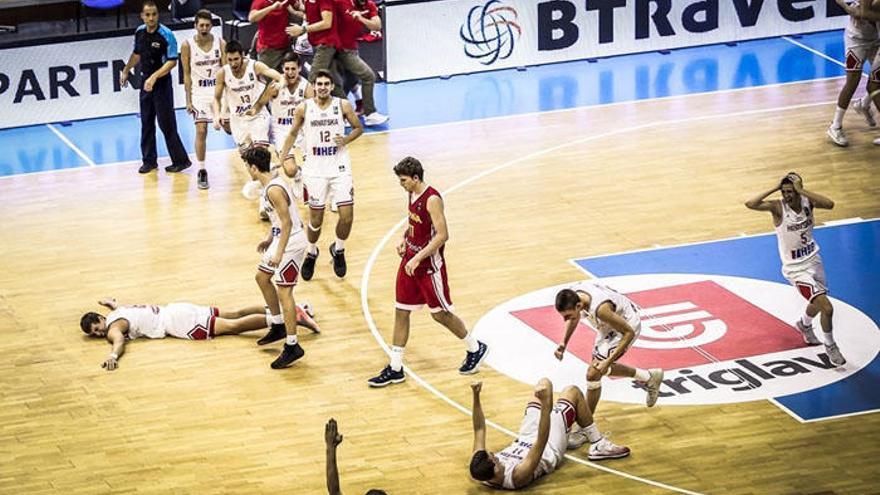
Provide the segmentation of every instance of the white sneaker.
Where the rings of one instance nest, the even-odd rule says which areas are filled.
[[[843,366],[846,362],[845,358],[842,355],[837,345],[833,344],[830,345],[826,344],[825,346],[827,354],[832,364],[836,366]]]
[[[364,124],[369,127],[382,125],[388,121],[389,117],[374,111],[374,112],[364,117]]]
[[[805,342],[809,345],[818,345],[821,343],[815,335],[812,326],[807,326],[802,323],[802,320],[799,319],[796,323],[796,327],[801,333]]]
[[[879,146],[880,146],[880,138],[876,138],[878,139],[873,140],[873,144]]]
[[[867,123],[871,127],[876,127],[877,123],[875,117],[875,113],[872,105],[870,101],[866,108],[863,104],[861,99],[857,99],[853,106],[853,109],[864,117]]]
[[[647,407],[652,407],[656,404],[659,394],[659,387],[662,382],[664,374],[663,370],[658,368],[653,369],[649,369],[650,379],[646,382],[647,394],[646,403]]]
[[[589,439],[585,428],[581,428],[576,425],[577,430],[573,429],[569,432],[567,440],[567,449],[571,450],[576,449],[582,446],[587,443]]]
[[[602,439],[595,443],[591,444],[588,453],[588,460],[595,460],[613,459],[625,457],[630,454],[630,449],[625,446],[619,446],[611,442],[608,438],[611,434],[607,432]]]
[[[842,147],[846,147],[849,143],[842,129],[843,128],[830,126],[827,130],[826,133],[835,144]]]

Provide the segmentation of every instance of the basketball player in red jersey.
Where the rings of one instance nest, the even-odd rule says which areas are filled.
[[[406,157],[393,168],[401,185],[409,195],[409,226],[397,250],[402,259],[397,275],[395,320],[390,364],[368,382],[371,387],[380,387],[404,381],[403,361],[404,349],[409,336],[411,312],[427,304],[433,319],[448,329],[467,344],[467,356],[458,371],[462,374],[472,374],[477,372],[488,351],[487,345],[479,341],[469,332],[460,318],[454,314],[449,291],[444,252],[445,244],[449,237],[442,198],[438,191],[424,182],[424,172],[421,164],[416,158]]]

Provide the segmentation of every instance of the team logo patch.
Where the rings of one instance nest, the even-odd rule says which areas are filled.
[[[880,334],[872,320],[856,308],[833,298],[836,341],[848,361],[842,368],[832,365],[823,346],[806,346],[794,323],[802,313],[805,302],[791,286],[762,280],[716,275],[652,274],[603,278],[601,282],[624,294],[641,307],[642,328],[639,337],[619,362],[642,368],[660,367],[667,371],[659,393],[663,404],[678,405],[731,403],[775,398],[828,386],[857,372],[872,361],[880,349]],[[494,308],[481,318],[474,328],[476,335],[493,349],[486,362],[497,370],[529,385],[547,375],[558,389],[570,384],[584,388],[587,367],[592,354],[595,331],[581,323],[571,340],[564,360],[560,363],[552,354],[565,333],[563,321],[553,306],[556,293],[572,283],[539,290],[513,299]],[[606,379],[603,385],[603,399],[627,403],[644,403],[644,391],[630,379]],[[818,318],[813,322],[818,336],[820,332]]]

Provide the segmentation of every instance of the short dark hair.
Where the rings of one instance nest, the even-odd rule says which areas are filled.
[[[82,331],[87,334],[91,334],[91,327],[94,323],[98,323],[100,321],[101,315],[97,313],[93,312],[87,312],[81,317],[80,326]]]
[[[212,14],[209,10],[205,9],[201,9],[196,12],[194,16],[196,20],[197,23],[198,19],[204,19],[209,21],[213,23],[213,18]]]
[[[407,156],[401,160],[395,165],[393,170],[397,176],[401,176],[401,175],[420,178],[418,180],[424,180],[424,173],[423,168],[419,160],[411,156]]]
[[[470,463],[470,473],[473,478],[479,481],[488,481],[494,477],[495,466],[486,450],[480,450],[475,452]]]
[[[291,51],[285,53],[282,60],[282,67],[284,65],[283,64],[289,62],[293,62],[297,64],[298,66],[301,63],[299,55],[296,53]]]
[[[226,53],[243,53],[243,47],[241,43],[237,40],[231,40],[226,43]]]
[[[375,489],[371,489],[367,491],[365,495],[388,495],[386,494],[388,493],[383,490]]]
[[[157,5],[155,1],[156,0],[145,0],[142,2],[142,6],[141,11],[145,10],[143,9],[150,6],[158,9]]]
[[[794,172],[789,172],[786,176],[781,179],[780,183],[780,187],[787,184],[793,185],[793,181],[791,177],[793,176],[798,178],[802,180],[802,179],[798,173]]]
[[[319,69],[321,70],[314,71],[314,81],[317,81],[318,78],[323,77],[330,79],[331,83],[335,84],[336,82],[331,72],[325,69]]]
[[[580,300],[578,295],[573,289],[563,289],[557,293],[555,301],[555,308],[557,312],[565,311],[573,309]]]
[[[271,170],[271,154],[268,149],[263,147],[253,146],[246,150],[242,155],[243,160],[248,164],[256,167],[261,172],[266,173]]]

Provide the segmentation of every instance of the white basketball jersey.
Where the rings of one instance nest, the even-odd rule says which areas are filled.
[[[845,35],[853,40],[864,42],[878,42],[878,23],[872,21],[857,19],[851,16],[845,30]],[[852,6],[859,7],[859,1],[852,2]]]
[[[349,154],[346,147],[339,148],[333,138],[338,135],[345,136],[345,124],[341,100],[336,97],[331,97],[331,103],[324,109],[320,108],[315,97],[306,101],[304,125],[305,146],[305,162],[303,166],[303,174],[318,177],[332,177],[351,173],[351,166]]]
[[[194,36],[186,40],[190,48],[190,70],[192,81],[192,89],[194,93],[209,92],[212,96],[216,82],[215,75],[221,67],[221,50],[219,37],[213,35],[213,40],[211,48],[206,52],[202,50]]]
[[[798,214],[788,206],[785,201],[781,201],[782,209],[782,218],[780,224],[775,227],[779,252],[783,266],[795,265],[811,259],[819,253],[819,247],[813,238],[813,230],[814,222],[812,205],[807,197],[801,195],[801,210]]]
[[[513,481],[513,472],[516,466],[522,463],[525,457],[537,439],[537,435],[529,435],[531,436],[518,438],[503,450],[497,453],[497,458],[504,467],[504,478],[501,486],[506,489],[515,489]],[[533,474],[533,481],[552,471],[547,464],[548,461],[542,457],[541,461],[537,465]]]
[[[625,320],[629,320],[637,315],[639,310],[638,306],[625,296],[604,285],[590,282],[581,282],[570,288],[573,290],[589,294],[591,299],[589,308],[581,311],[581,320],[596,330],[602,339],[610,339],[617,333],[615,329],[604,321],[599,319],[596,313],[598,308],[605,302],[609,301],[615,305],[614,311]]]
[[[308,82],[305,78],[300,77],[296,88],[291,92],[288,86],[285,86],[271,102],[271,111],[273,118],[273,125],[284,126],[291,126],[293,123],[295,110],[305,99],[305,94]]]
[[[131,340],[141,337],[156,339],[164,338],[165,334],[160,315],[162,309],[158,306],[132,305],[134,306],[121,306],[106,316],[106,324],[108,328],[113,322],[123,319],[129,322],[129,327],[127,338]]]
[[[244,73],[241,78],[237,78],[233,75],[233,71],[229,64],[224,66],[224,76],[225,92],[228,105],[231,115],[242,118],[247,111],[257,102],[265,89],[265,85],[259,80],[254,69],[254,62],[246,58],[242,62],[245,66]],[[268,110],[264,107],[259,114],[268,116]]]
[[[267,212],[272,226],[272,235],[274,239],[281,235],[281,221],[278,213],[272,205],[268,197],[268,193],[271,188],[277,187],[281,187],[286,194],[289,202],[288,208],[288,212],[291,219],[292,225],[287,246],[290,248],[301,244],[306,239],[301,219],[300,219],[294,195],[289,185],[282,177],[279,176],[272,179],[266,186],[263,191],[261,199],[261,208]]]

